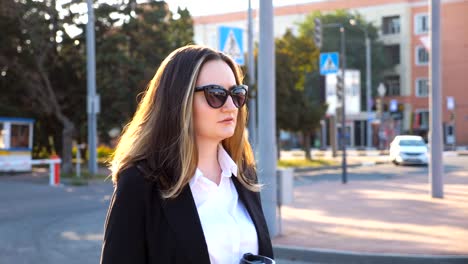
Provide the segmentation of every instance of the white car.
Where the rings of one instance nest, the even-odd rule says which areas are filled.
[[[428,148],[424,140],[421,136],[405,135],[396,136],[390,145],[390,149],[389,153],[391,161],[396,165],[403,164],[428,164]]]

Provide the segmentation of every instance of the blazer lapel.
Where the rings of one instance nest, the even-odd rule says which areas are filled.
[[[168,222],[171,226],[176,234],[177,238],[185,252],[187,252],[188,259],[193,263],[210,263],[208,251],[200,220],[189,185],[186,186],[178,197],[173,199],[166,199],[163,205]]]
[[[247,210],[254,223],[257,233],[258,240],[259,246],[259,254],[264,256],[273,257],[272,247],[268,229],[264,216],[261,205],[259,193],[252,192],[247,189],[239,182],[235,176],[231,177],[236,188],[240,198]]]

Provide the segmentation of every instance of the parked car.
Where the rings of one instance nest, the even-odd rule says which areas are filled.
[[[403,164],[421,164],[428,165],[428,148],[424,140],[421,136],[407,135],[399,135],[394,138],[390,145],[390,149],[389,153],[391,161],[396,165]]]

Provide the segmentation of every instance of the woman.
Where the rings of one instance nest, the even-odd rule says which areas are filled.
[[[205,47],[192,45],[177,49],[164,60],[150,83],[132,120],[127,126],[117,146],[112,163],[112,177],[116,186],[110,205],[106,221],[101,263],[238,263],[244,253],[251,253],[272,257],[272,246],[261,206],[253,154],[245,134],[247,87],[241,84],[241,72],[234,62],[224,54]]]

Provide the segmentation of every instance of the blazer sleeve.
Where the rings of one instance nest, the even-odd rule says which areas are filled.
[[[104,239],[102,247],[101,260],[100,264],[141,264],[146,263],[147,259],[145,227],[145,210],[144,187],[144,179],[140,172],[135,167],[122,171],[110,202],[105,223]]]

